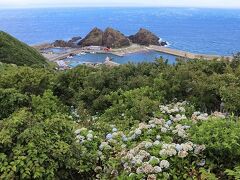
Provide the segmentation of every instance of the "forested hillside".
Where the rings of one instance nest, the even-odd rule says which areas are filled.
[[[0,31],[0,62],[12,64],[15,64],[21,66],[27,65],[25,66],[43,67],[48,66],[47,60],[36,50],[35,49],[20,41],[6,33],[2,31]]]

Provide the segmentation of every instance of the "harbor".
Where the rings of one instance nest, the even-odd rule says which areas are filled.
[[[131,44],[130,46],[126,47],[107,50],[103,47],[93,46],[86,47],[72,48],[66,48],[66,51],[62,53],[47,52],[43,50],[52,48],[53,47],[49,44],[41,44],[43,45],[32,46],[41,52],[49,61],[56,61],[66,59],[70,57],[74,56],[78,54],[90,53],[95,54],[103,54],[101,53],[112,54],[118,56],[124,56],[128,54],[141,52],[154,51],[171,55],[182,58],[191,59],[197,59],[199,58],[209,60],[217,59],[222,58],[230,60],[232,59],[232,56],[225,56],[215,55],[201,54],[193,53],[170,48],[161,46],[152,45],[148,46],[144,46],[136,44]]]

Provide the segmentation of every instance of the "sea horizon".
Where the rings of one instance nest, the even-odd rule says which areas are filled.
[[[31,45],[49,42],[59,39],[67,40],[74,36],[79,36],[84,37],[92,28],[97,27],[104,29],[107,27],[112,27],[127,35],[131,35],[137,32],[140,28],[144,28],[148,29],[165,41],[169,42],[171,47],[177,49],[197,53],[227,55],[232,55],[240,50],[240,46],[236,41],[240,36],[240,9],[205,8],[177,7],[132,7],[56,7],[24,8],[6,8],[0,12],[0,29],[7,32],[28,44]]]
[[[55,5],[51,6],[44,6],[38,5],[36,6],[6,6],[0,7],[0,9],[36,9],[54,9],[63,8],[61,9],[70,8],[106,8],[145,8],[143,9],[154,8],[156,9],[161,8],[172,8],[189,9],[213,9],[232,10],[240,10],[240,7],[221,7],[201,6],[203,7],[195,6],[104,6],[106,5],[102,6],[101,5],[97,6],[78,6],[80,5],[72,6],[73,5],[67,6],[59,6]]]

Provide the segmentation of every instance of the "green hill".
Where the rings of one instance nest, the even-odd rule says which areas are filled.
[[[22,66],[26,65],[27,66],[34,66],[39,67],[48,66],[48,64],[46,60],[38,51],[24,43],[20,41],[8,34],[2,31],[0,31],[0,62],[11,64],[14,64]]]

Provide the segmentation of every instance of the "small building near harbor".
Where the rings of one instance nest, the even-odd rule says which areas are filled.
[[[111,58],[107,56],[104,62],[102,63],[105,65],[111,67],[112,67],[118,66],[121,65],[115,62],[113,62]]]
[[[100,51],[102,50],[102,47],[100,46],[89,46],[84,48],[88,49],[87,50]]]
[[[69,69],[68,68],[68,67],[65,61],[61,60],[57,61],[56,62],[58,66],[58,69],[61,70]]]

